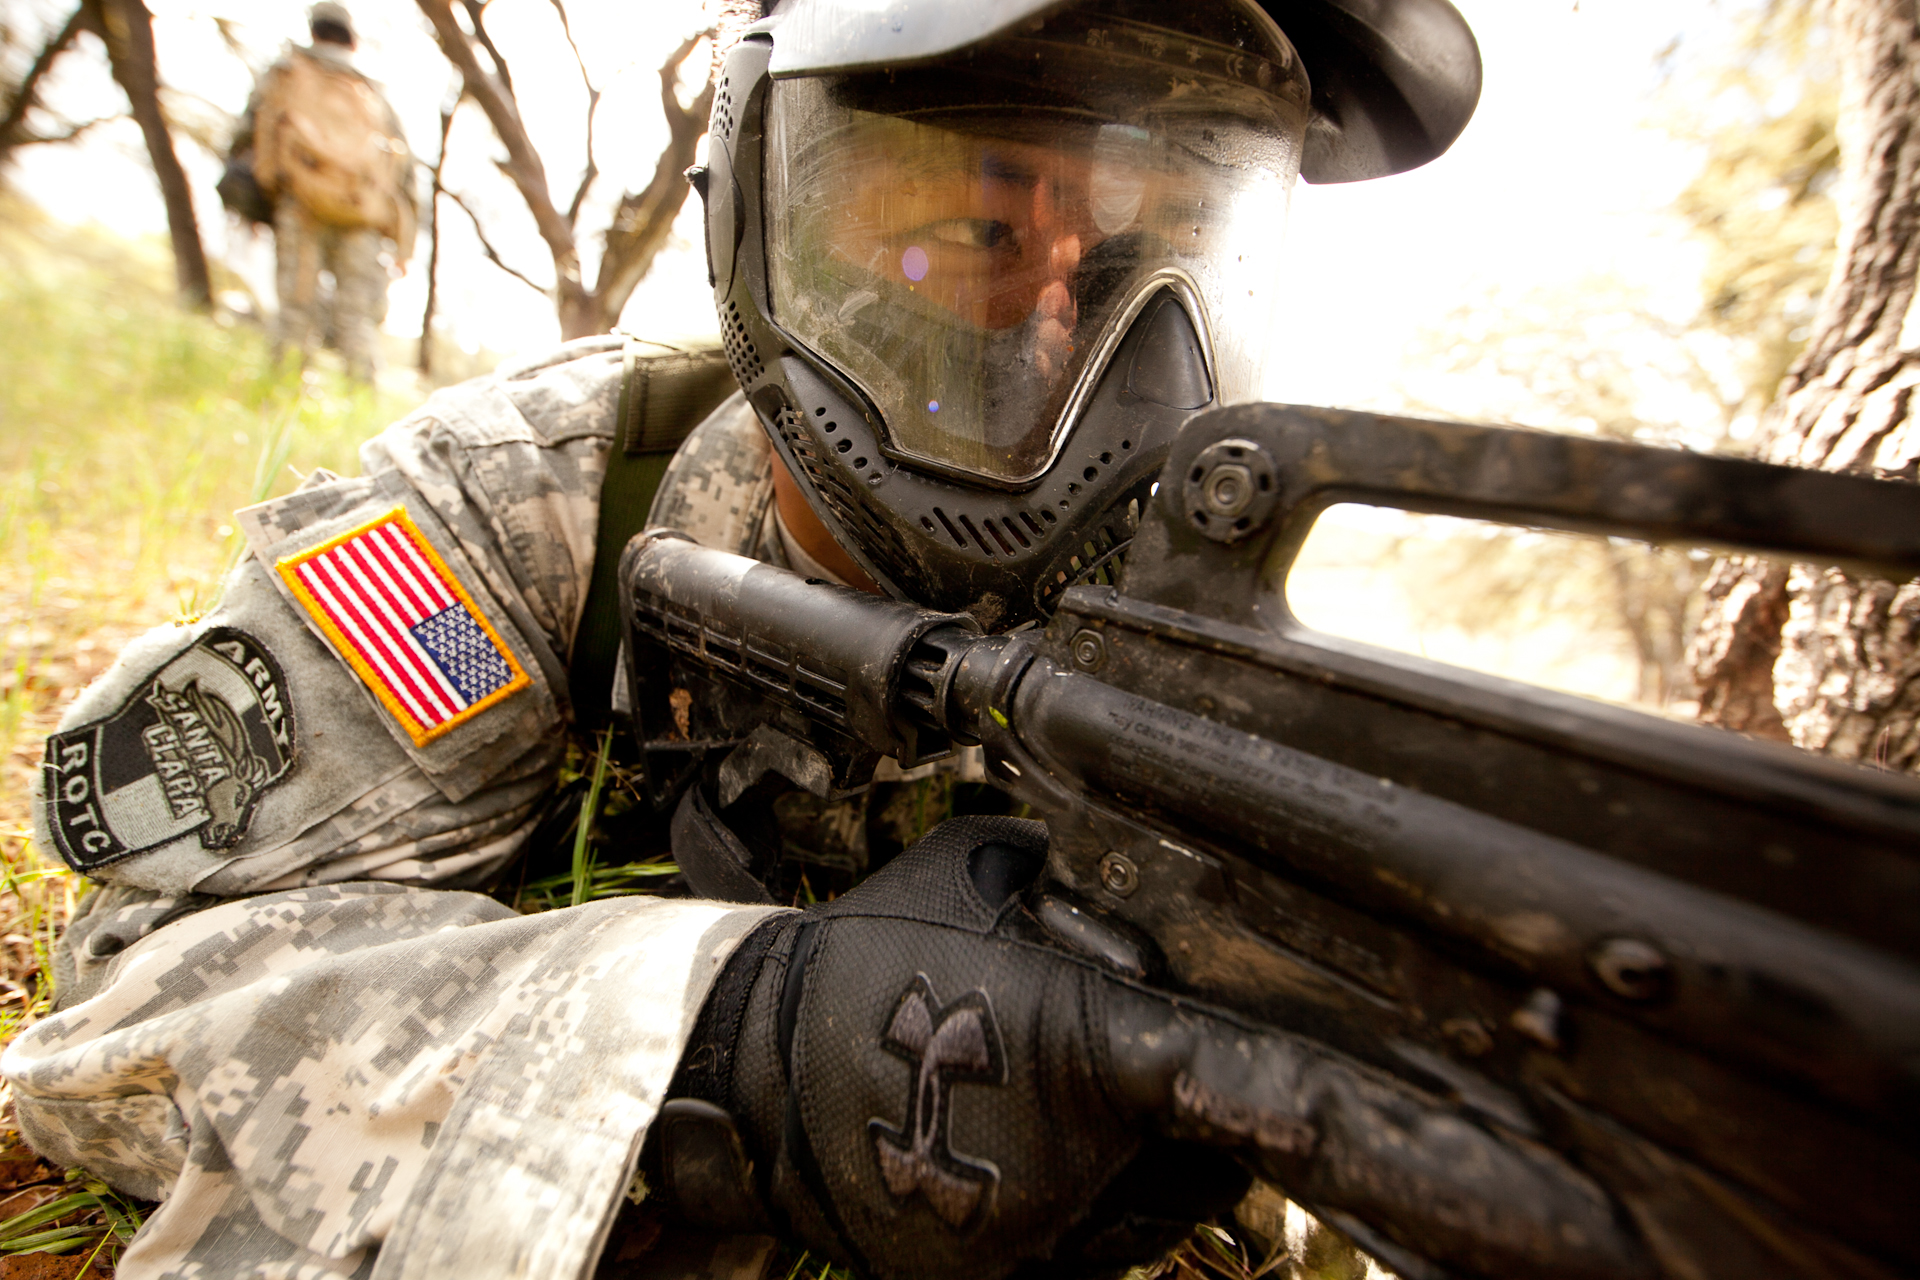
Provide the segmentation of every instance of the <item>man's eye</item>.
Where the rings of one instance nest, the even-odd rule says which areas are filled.
[[[941,221],[924,228],[923,234],[932,239],[964,248],[989,249],[1007,246],[1012,243],[1014,230],[1009,224],[996,220],[960,218]]]

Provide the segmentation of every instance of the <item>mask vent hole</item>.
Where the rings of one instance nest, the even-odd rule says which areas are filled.
[[[1044,536],[1044,531],[1041,525],[1031,513],[1021,512],[1021,519],[1036,536]],[[1041,514],[1051,520],[1051,515],[1043,510]]]
[[[827,411],[825,407],[816,407],[814,413],[816,417],[823,417]]]
[[[757,353],[757,348],[748,335],[745,322],[740,316],[737,303],[729,301],[726,315],[722,323],[722,331],[724,350],[735,377],[743,386],[750,385],[764,373],[764,367]]]
[[[1083,473],[1084,479],[1091,482],[1097,478],[1098,472],[1098,468],[1093,466],[1088,466]]]
[[[854,470],[859,470],[865,468],[868,464],[868,460],[863,457],[854,460],[853,464]],[[845,440],[841,443],[847,443]]]
[[[959,519],[961,525],[974,540],[976,545],[990,557],[994,554],[992,546],[979,532],[968,516],[962,514]],[[1010,555],[1011,547],[1007,546],[1004,539],[996,535],[996,539]],[[993,526],[989,522],[988,529],[992,530]]]
[[[844,438],[836,443],[835,447],[838,452],[842,454],[848,453],[852,448],[852,440]]]
[[[1001,522],[1012,535],[1022,548],[1031,548],[1031,542],[1017,524],[1010,518],[1005,518]]]
[[[952,538],[957,546],[964,548],[968,543],[941,508],[935,508],[933,513],[938,519]]]
[[[823,433],[831,435],[837,431],[837,423],[829,421],[823,426]]]
[[[922,516],[920,522],[925,530],[931,532],[935,532],[935,525],[932,519],[926,516]]]
[[[1123,451],[1130,450],[1132,446],[1132,442],[1128,439],[1123,439],[1120,446]]]
[[[712,128],[718,139],[724,143],[731,142],[733,132],[732,121],[733,101],[731,95],[730,77],[723,74],[714,99],[713,121]]]
[[[1104,452],[1099,455],[1099,459],[1102,464],[1111,464],[1113,456],[1110,452]]]

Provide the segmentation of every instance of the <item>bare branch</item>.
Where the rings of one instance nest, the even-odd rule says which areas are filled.
[[[461,74],[467,92],[481,105],[509,156],[502,166],[522,195],[553,258],[560,293],[580,290],[578,258],[572,228],[552,201],[543,164],[518,113],[510,88],[480,66],[473,44],[454,18],[449,0],[418,0],[419,6],[433,26],[443,51]]]
[[[484,24],[484,10],[487,0],[462,0],[474,32],[474,36],[487,51],[494,64],[496,72],[508,95],[517,99],[517,95],[513,87],[510,70],[504,56],[493,41]]]
[[[680,69],[700,42],[712,35],[712,31],[701,31],[688,36],[661,66],[659,73],[661,82],[662,106],[677,141],[682,123],[690,121],[696,126],[694,137],[705,130],[710,111],[711,97],[711,77],[706,89],[692,107],[682,107],[679,102],[677,87]],[[708,104],[704,109],[699,104],[703,101]]]
[[[440,192],[464,212],[472,223],[477,238],[486,257],[498,267],[545,297],[550,296],[550,290],[506,262],[497,251],[488,238],[476,213],[457,192],[441,186]]]
[[[594,292],[609,323],[618,315],[665,241],[690,189],[683,173],[693,162],[699,138],[706,130],[713,94],[711,81],[690,106],[682,107],[677,94],[678,71],[708,32],[689,36],[660,68],[662,108],[669,127],[669,142],[660,155],[654,175],[643,190],[623,196],[608,231]]]
[[[14,142],[15,136],[23,126],[27,113],[36,105],[39,85],[56,60],[71,44],[85,23],[85,8],[80,6],[73,11],[59,30],[50,36],[27,70],[7,107],[4,118],[0,118],[0,157]]]
[[[565,216],[570,227],[577,226],[578,217],[584,201],[592,184],[600,175],[594,153],[594,130],[597,107],[600,95],[598,90],[590,89],[586,120],[586,136],[585,145],[587,162]]]
[[[160,90],[162,107],[170,129],[196,143],[219,159],[224,160],[238,121],[234,115],[200,94],[170,86],[163,86]]]
[[[128,118],[125,113],[99,117],[76,123],[70,123],[57,132],[45,134],[31,134],[17,137],[11,145],[16,148],[37,145],[67,143],[75,140],[93,128],[106,123]]]
[[[146,0],[86,0],[88,28],[100,36],[106,46],[111,74],[127,96],[132,115],[141,128],[165,204],[180,291],[191,305],[204,309],[211,305],[210,274],[193,204],[190,183],[179,160],[160,100],[160,83],[152,27],[152,15]]]
[[[595,154],[594,137],[596,115],[601,93],[593,83],[576,40],[572,35],[569,18],[563,0],[551,0],[577,64],[583,84],[588,94],[586,117],[586,167],[565,215],[569,226],[577,226],[578,215],[591,185],[599,173]]]
[[[596,93],[578,44],[571,32],[569,17],[562,0],[551,0],[552,5],[556,11],[562,26],[564,34],[574,55],[583,82],[591,93]]]
[[[440,113],[439,143],[430,172],[431,177],[427,223],[430,241],[426,297],[423,310],[417,366],[421,375],[431,375],[433,327],[438,301],[438,270],[441,246],[440,197],[444,189],[443,176],[451,127],[464,93],[463,86],[443,101]]]
[[[265,67],[241,39],[238,26],[231,18],[215,16],[213,20],[220,36],[228,51],[257,77]]]

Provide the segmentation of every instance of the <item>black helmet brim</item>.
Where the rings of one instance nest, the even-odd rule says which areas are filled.
[[[1448,0],[1255,0],[1293,43],[1312,81],[1314,110],[1301,167],[1302,177],[1313,183],[1353,182],[1403,172],[1435,159],[1449,148],[1471,118],[1480,96],[1482,68],[1478,46],[1468,24]],[[973,3],[878,7],[855,0],[813,0],[784,14],[769,71],[777,78],[869,70],[936,60],[999,36],[1034,18],[1065,6],[1061,0],[977,0]]]

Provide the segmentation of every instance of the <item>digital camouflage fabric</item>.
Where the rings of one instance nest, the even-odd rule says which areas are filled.
[[[268,894],[213,906],[149,935],[114,958],[100,994],[33,1027],[4,1057],[24,1133],[39,1152],[61,1163],[83,1165],[130,1194],[163,1200],[120,1263],[122,1276],[479,1277],[588,1275],[706,991],[736,942],[772,909],[628,897],[523,918],[482,895],[361,882]]]
[[[622,339],[599,336],[443,392],[363,448],[360,478],[315,473],[297,492],[239,513],[251,550],[206,618],[149,632],[77,700],[51,741],[36,814],[39,839],[102,884],[60,946],[61,1010],[14,1043],[1,1065],[34,1146],[134,1194],[166,1200],[120,1265],[124,1276],[571,1276],[589,1271],[695,1014],[730,948],[769,909],[625,898],[525,918],[476,893],[516,855],[544,810],[566,748],[568,657],[587,588],[620,379]],[[780,559],[766,439],[738,396],[704,423],[671,468],[654,512],[714,546]],[[430,696],[476,696],[424,729],[408,699]],[[490,688],[474,671],[494,660],[521,675]],[[296,589],[316,564],[329,572],[325,592]]]

